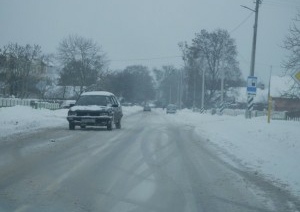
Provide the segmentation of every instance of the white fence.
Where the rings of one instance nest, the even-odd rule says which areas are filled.
[[[246,113],[247,112],[243,109],[224,109],[222,114],[232,116],[245,115]],[[259,111],[253,110],[255,111],[252,111],[251,117],[256,117],[265,116],[267,115],[267,111]],[[216,109],[216,113],[219,114],[220,114],[220,113],[219,109]]]
[[[286,120],[291,121],[296,121],[300,122],[300,117],[291,117],[287,116],[286,119]]]
[[[18,105],[26,106],[30,106],[34,108],[39,109],[43,108],[53,110],[59,109],[59,103],[52,103],[35,100],[29,99],[8,98],[0,98],[0,107],[10,107]]]
[[[284,111],[278,112],[280,111],[272,111],[271,115],[272,113],[272,119],[277,120],[286,120],[287,119],[286,112]]]
[[[232,116],[245,115],[245,110],[239,109],[224,109],[223,112],[223,114]]]
[[[271,119],[274,120],[281,120],[296,121],[300,121],[300,117],[290,117],[288,116],[286,111],[272,111],[271,114]],[[224,109],[223,112],[224,115],[235,116],[241,115],[245,115],[246,111],[242,109]],[[252,113],[251,117],[254,117],[267,116],[268,111],[259,111],[254,110]],[[215,109],[215,112],[212,112],[213,110],[214,109],[206,111],[212,114],[220,114],[219,109]]]

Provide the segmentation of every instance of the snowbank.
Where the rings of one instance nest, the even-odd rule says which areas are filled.
[[[0,108],[0,139],[17,133],[30,132],[34,131],[38,129],[43,128],[59,126],[67,126],[68,124],[66,118],[68,109],[53,110],[43,109],[34,109],[30,107],[26,106],[13,106],[15,107]],[[142,109],[140,108],[142,107],[135,106],[131,107],[123,107],[123,111],[124,115],[128,115]]]
[[[0,134],[0,138],[8,136],[17,133],[26,132],[30,132],[38,129],[43,128],[67,124],[66,118],[67,110],[65,109],[52,111],[47,109],[34,109],[30,107],[26,106],[13,106],[15,107],[0,108],[0,127],[1,125]]]
[[[184,111],[179,111],[177,115],[173,117],[177,121],[185,120],[185,123],[196,127],[196,130],[201,137],[222,149],[224,159],[233,161],[237,161],[254,172],[263,175],[281,186],[285,186],[295,194],[300,196],[300,122],[272,120],[270,124],[267,123],[267,117],[262,117],[247,119],[243,116],[214,116],[207,114],[198,114],[184,109]]]

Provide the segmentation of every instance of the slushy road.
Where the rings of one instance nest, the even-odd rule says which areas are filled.
[[[152,112],[137,112],[123,119],[122,130],[115,129],[108,131],[104,128],[89,128],[83,129],[77,128],[73,131],[68,130],[68,125],[42,130],[35,133],[12,136],[0,141],[0,212],[48,212],[52,211],[93,212],[209,212],[244,212],[299,211],[299,200],[252,172],[241,167],[231,165],[218,157],[218,149],[195,133],[193,126],[185,125],[173,119],[172,115],[153,110]]]

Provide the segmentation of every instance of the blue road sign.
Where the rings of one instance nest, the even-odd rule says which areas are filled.
[[[251,76],[249,76],[247,80],[247,93],[251,95],[256,95],[257,87],[257,77]]]

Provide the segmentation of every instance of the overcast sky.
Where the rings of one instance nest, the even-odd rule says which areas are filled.
[[[30,44],[37,44],[41,46],[44,53],[55,53],[61,40],[71,34],[75,34],[92,39],[98,43],[111,61],[110,69],[123,69],[129,65],[141,64],[151,68],[155,67],[159,68],[163,65],[173,65],[178,68],[182,67],[181,53],[178,47],[179,42],[186,41],[190,44],[196,33],[204,29],[210,32],[219,28],[228,30],[236,41],[240,66],[245,78],[249,75],[254,21],[254,13],[240,6],[244,5],[254,9],[255,5],[253,0],[0,0],[0,48],[9,43]],[[288,29],[300,8],[300,0],[263,0],[259,11],[258,34],[255,75],[267,82],[271,64],[273,68],[273,73],[279,74],[283,71],[280,67],[282,60],[287,54],[280,46],[288,32]]]

